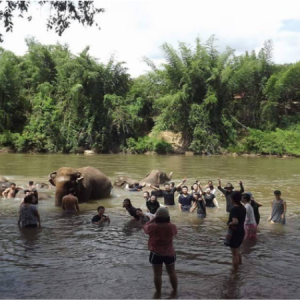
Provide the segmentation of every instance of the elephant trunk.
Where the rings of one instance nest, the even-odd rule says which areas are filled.
[[[66,194],[67,193],[57,192],[55,194],[55,206],[59,206],[58,207],[62,206],[62,200],[63,198]]]

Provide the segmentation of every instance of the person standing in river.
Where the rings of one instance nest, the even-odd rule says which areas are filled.
[[[271,205],[271,213],[269,218],[268,219],[272,224],[277,223],[284,225],[286,221],[285,219],[286,213],[287,208],[286,201],[281,198],[281,193],[279,190],[275,190],[274,192],[275,198],[272,202]]]
[[[147,201],[146,205],[149,213],[154,214],[155,214],[159,207],[160,207],[160,203],[157,201],[157,197],[155,195],[151,195],[150,199],[151,200]]]
[[[193,195],[194,201],[193,205],[191,209],[191,213],[192,212],[197,208],[197,217],[201,219],[206,218],[206,203],[204,199],[203,200],[203,195],[202,195],[199,193],[194,193]]]
[[[173,244],[173,239],[177,232],[177,227],[170,222],[170,218],[169,214],[168,209],[162,207],[157,210],[156,217],[152,220],[144,225],[143,229],[145,233],[149,235],[148,246],[150,251],[149,262],[152,264],[154,273],[154,282],[157,294],[161,293],[162,280],[163,264],[165,264],[169,277],[170,282],[174,291],[177,291],[177,276],[175,270],[175,266],[176,256]]]
[[[230,212],[229,217],[227,224],[231,232],[231,236],[228,245],[231,249],[232,255],[232,262],[234,269],[237,269],[238,265],[242,264],[242,257],[240,251],[240,247],[243,241],[245,234],[244,226],[246,217],[246,211],[245,207],[241,204],[242,196],[241,192],[233,191],[230,198],[233,206]]]
[[[244,202],[246,200],[250,200],[250,203],[254,211],[255,220],[258,227],[260,220],[260,218],[259,207],[264,206],[259,202],[258,202],[253,198],[252,193],[248,192],[245,192],[243,195],[243,197],[242,201]]]
[[[168,206],[173,205],[175,205],[174,195],[177,190],[178,189],[186,182],[187,178],[188,177],[185,177],[182,182],[175,187],[175,186],[171,188],[171,187],[170,183],[165,183],[164,186],[165,190],[161,190],[158,188],[152,185],[149,185],[152,189],[161,191],[162,194],[164,198],[164,204]]]
[[[215,194],[213,194],[211,188],[206,188],[205,192],[203,191],[200,182],[199,184],[199,188],[204,198],[206,205],[206,207],[212,208],[216,207],[219,208],[218,202],[216,198]]]
[[[222,193],[225,196],[226,200],[226,212],[228,212],[229,213],[233,207],[233,205],[231,201],[231,194],[233,193],[234,189],[233,185],[231,183],[227,183],[226,187],[224,188],[221,187],[221,179],[218,179],[218,184],[219,182],[218,188]],[[240,191],[238,192],[242,193],[244,192],[244,188],[242,182],[243,181],[239,181],[240,187]]]
[[[18,225],[22,227],[23,228],[35,228],[39,225],[40,228],[41,226],[41,222],[39,213],[36,205],[31,204],[32,202],[32,195],[28,195],[24,198],[24,202],[20,207]]]
[[[69,194],[63,197],[62,200],[62,209],[66,212],[78,212],[80,211],[79,207],[79,203],[78,198],[74,196],[75,194],[75,189],[70,187]]]
[[[183,186],[182,189],[182,193],[178,195],[178,200],[179,210],[185,212],[189,212],[191,208],[193,200],[193,196],[192,195],[188,193],[188,188],[187,186]]]
[[[257,224],[255,218],[254,210],[251,204],[251,199],[249,195],[250,194],[244,194],[242,197],[242,201],[245,207],[246,211],[246,216],[244,228],[245,230],[245,235],[244,240],[256,240],[257,236],[256,237],[257,229]]]

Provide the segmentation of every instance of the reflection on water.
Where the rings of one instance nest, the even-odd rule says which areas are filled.
[[[238,272],[231,272],[231,252],[223,244],[228,216],[225,212],[225,200],[219,196],[218,200],[221,208],[207,210],[207,219],[201,220],[194,214],[182,214],[177,207],[170,207],[171,220],[178,226],[178,236],[174,242],[177,255],[176,267],[179,281],[179,295],[172,295],[166,272],[163,276],[163,298],[300,298],[299,250],[300,246],[299,234],[300,226],[299,218],[298,181],[300,177],[300,159],[291,159],[212,157],[101,155],[97,156],[29,155],[16,155],[0,155],[0,174],[8,177],[20,185],[25,186],[28,180],[47,182],[47,175],[61,166],[81,167],[90,165],[98,168],[108,175],[112,180],[121,174],[127,174],[134,178],[141,179],[152,169],[159,168],[167,172],[174,171],[175,182],[180,182],[183,177],[187,175],[189,185],[199,179],[204,183],[210,179],[217,183],[217,178],[222,178],[223,185],[230,181],[238,187],[238,180],[243,180],[246,190],[252,192],[257,200],[264,205],[261,209],[261,223],[258,230],[258,242],[246,243],[242,246],[243,264]],[[142,193],[114,189],[114,195],[110,198],[81,205],[81,213],[67,215],[53,205],[54,189],[46,192],[52,196],[52,200],[40,201],[39,208],[42,220],[42,229],[20,230],[17,225],[17,214],[21,199],[0,200],[0,260],[1,264],[0,283],[0,298],[111,298],[151,298],[155,295],[152,279],[152,269],[148,262],[147,238],[143,232],[141,225],[130,219],[122,205],[123,199],[129,196],[134,206],[146,209]],[[266,221],[269,214],[272,192],[276,189],[281,189],[288,206],[287,226],[272,225]],[[110,216],[111,225],[101,227],[93,226],[90,221],[100,203],[106,207],[106,214]]]

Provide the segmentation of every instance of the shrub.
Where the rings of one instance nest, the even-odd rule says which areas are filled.
[[[154,151],[160,154],[164,154],[173,152],[173,149],[171,145],[165,141],[151,137],[151,138],[148,136],[144,136],[146,137],[141,137],[136,140],[133,138],[129,138],[126,140],[128,148],[126,149],[134,153],[141,154],[139,153],[144,153],[147,151]]]

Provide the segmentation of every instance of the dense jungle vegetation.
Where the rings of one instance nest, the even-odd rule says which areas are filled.
[[[127,151],[141,153],[151,150],[161,153],[172,152],[171,145],[154,137],[157,132],[164,131],[181,132],[188,149],[197,153],[209,153],[214,154],[230,152],[300,155],[300,63],[281,65],[274,64],[272,57],[272,42],[268,40],[257,54],[254,50],[238,56],[233,49],[229,48],[220,53],[215,45],[215,38],[211,37],[207,42],[201,42],[198,38],[192,46],[180,42],[177,49],[168,44],[162,44],[161,50],[167,63],[161,66],[155,66],[147,57],[143,60],[152,68],[149,72],[137,78],[131,78],[124,63],[116,61],[113,56],[107,65],[90,56],[88,47],[78,55],[72,54],[67,46],[59,44],[49,46],[43,45],[33,39],[27,39],[28,53],[20,57],[11,52],[0,48],[0,147],[22,152],[32,151],[69,153],[92,149],[100,153]]]

